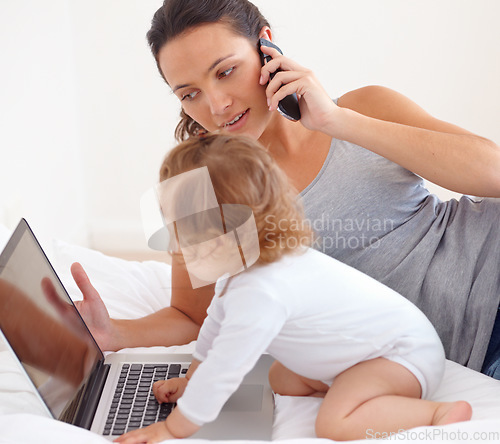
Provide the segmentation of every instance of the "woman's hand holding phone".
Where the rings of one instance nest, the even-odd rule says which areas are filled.
[[[292,60],[282,55],[279,50],[269,46],[262,45],[259,50],[266,56],[270,56],[271,60],[264,64],[261,71],[260,84],[264,85],[268,83],[266,93],[270,110],[278,109],[279,102],[294,93],[298,95],[301,116],[300,121],[307,129],[330,133],[326,128],[331,128],[334,123],[336,115],[339,109],[328,95],[312,71],[308,70]]]
[[[298,98],[296,92],[286,96],[278,102],[277,109],[281,115],[292,121],[296,121],[300,120],[301,116],[300,110],[298,102]],[[260,48],[261,46],[274,48],[276,50],[282,55],[282,51],[270,41],[262,38],[259,41],[259,53],[261,60],[262,67],[263,66],[272,60],[271,56],[263,53]],[[272,80],[277,73],[282,70],[278,68],[276,71],[270,73],[270,80]]]

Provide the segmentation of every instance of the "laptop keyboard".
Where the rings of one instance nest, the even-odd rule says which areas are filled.
[[[175,405],[174,403],[164,403],[160,405],[156,400],[152,390],[152,386],[154,382],[175,377],[183,377],[187,371],[187,366],[168,363],[170,364],[123,364],[118,382],[108,415],[103,434],[108,435],[120,435],[126,432],[150,425],[156,422],[165,420]]]

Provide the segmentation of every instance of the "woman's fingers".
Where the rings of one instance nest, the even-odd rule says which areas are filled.
[[[281,71],[271,80],[266,89],[266,94],[270,110],[276,110],[279,101],[296,92],[300,97],[306,89],[306,84],[308,80],[305,77],[304,73],[293,71]]]
[[[91,317],[93,321],[99,324],[99,326],[106,326],[109,322],[109,315],[104,303],[97,290],[94,288],[89,279],[81,264],[74,262],[71,267],[71,272],[74,279],[83,296],[83,300],[75,303],[80,312],[85,317]]]
[[[83,300],[74,303],[98,344],[104,350],[108,350],[115,349],[112,343],[112,326],[110,317],[106,307],[98,292],[93,286],[80,263],[74,263],[71,267],[71,272],[74,280],[83,295]]]
[[[71,265],[71,272],[74,280],[78,287],[82,293],[84,300],[101,300],[99,294],[92,284],[81,264],[76,262]]]
[[[285,71],[307,71],[306,69],[294,61],[282,55],[280,52],[273,48],[265,46],[260,47],[264,53],[271,56],[273,59],[263,65],[261,72],[260,82],[263,86],[270,81],[273,74],[277,73],[278,70]]]

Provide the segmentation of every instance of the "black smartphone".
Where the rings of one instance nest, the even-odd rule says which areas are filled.
[[[294,94],[287,96],[279,102],[278,106],[278,110],[280,114],[292,121],[298,121],[301,116],[297,96],[294,92]],[[279,47],[278,47],[270,41],[260,38],[258,42],[258,49],[261,59],[262,67],[266,63],[270,61],[272,57],[263,53],[260,48],[262,46],[266,46],[271,47],[277,50],[282,54],[283,54]],[[270,74],[272,80],[277,72],[282,71],[279,69],[275,72]]]

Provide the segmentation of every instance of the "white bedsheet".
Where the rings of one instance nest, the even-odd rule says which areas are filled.
[[[55,266],[73,299],[79,298],[79,291],[70,276],[69,267],[73,261],[81,262],[101,295],[113,317],[128,318],[143,316],[169,304],[170,270],[168,265],[156,262],[132,262],[109,257],[95,251],[55,241],[51,255]],[[471,403],[474,413],[471,421],[442,427],[421,427],[394,435],[390,438],[397,441],[456,442],[500,442],[500,382],[451,362],[447,361],[444,380],[433,399],[442,401],[464,399]],[[29,385],[21,375],[17,364],[6,350],[0,350],[0,443],[103,443],[109,441],[88,431],[47,418],[38,407]],[[316,398],[283,397],[277,395],[273,434],[273,440],[290,441],[290,444],[321,444],[320,440],[314,437],[314,421],[321,400]],[[193,344],[181,347],[171,347],[169,351],[192,351]],[[8,233],[0,228],[0,249]],[[152,349],[133,349],[139,353]],[[193,444],[198,440],[188,440]],[[247,441],[235,441],[242,444]],[[366,438],[374,438],[368,434]]]

